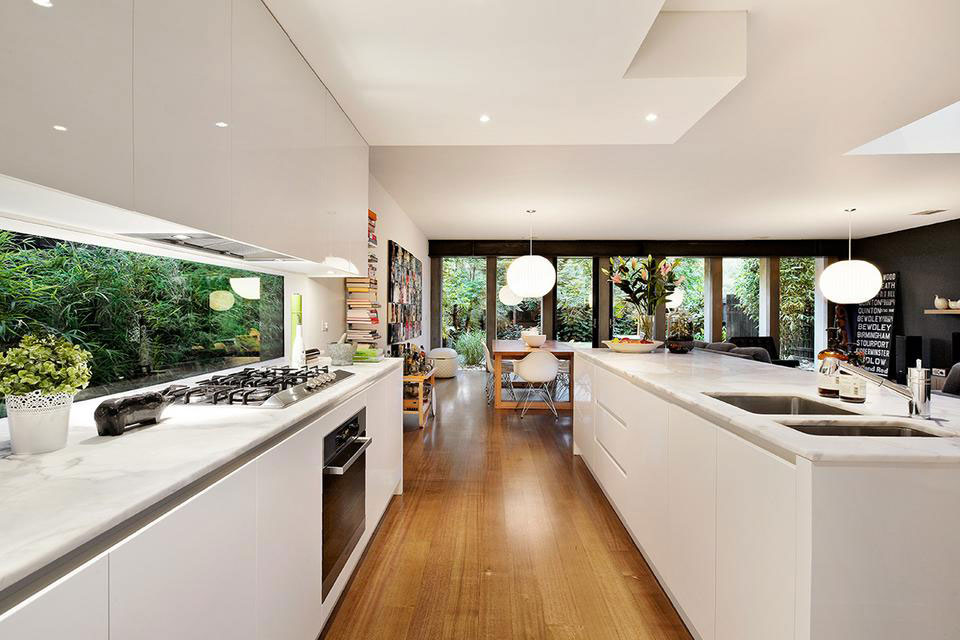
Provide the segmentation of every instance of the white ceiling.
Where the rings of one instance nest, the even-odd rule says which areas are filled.
[[[960,155],[854,156],[846,152],[960,100],[960,3],[955,0],[671,0],[662,8],[672,11],[748,11],[746,77],[742,81],[710,71],[695,75],[684,97],[681,58],[704,62],[694,39],[688,52],[660,52],[666,85],[655,91],[655,66],[648,59],[638,79],[628,72],[657,12],[659,1],[537,2],[419,0],[403,3],[380,0],[266,0],[372,146],[372,172],[430,238],[522,238],[527,224],[517,213],[537,208],[537,236],[556,239],[609,238],[711,239],[843,237],[847,229],[842,209],[857,206],[856,235],[868,235],[960,217]],[[923,209],[949,209],[926,219],[907,216]],[[661,115],[655,124],[637,119],[648,109]],[[653,95],[665,108],[642,101]],[[486,125],[477,119],[485,111],[492,117]]]

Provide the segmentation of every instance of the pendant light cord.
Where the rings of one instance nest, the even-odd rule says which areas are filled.
[[[853,214],[856,210],[856,208],[850,208],[845,210],[848,214],[848,261],[852,260],[852,218]]]
[[[527,209],[526,213],[529,217],[529,241],[530,255],[533,256],[533,215],[537,211],[534,209]]]

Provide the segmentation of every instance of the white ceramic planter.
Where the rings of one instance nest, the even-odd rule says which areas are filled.
[[[66,444],[70,411],[74,396],[66,393],[43,395],[38,390],[29,394],[9,396],[5,398],[13,454],[34,454],[50,452],[63,448]]]

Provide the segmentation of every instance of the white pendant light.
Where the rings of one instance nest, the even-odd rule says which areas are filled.
[[[821,274],[819,284],[822,293],[829,300],[837,304],[857,304],[865,302],[874,298],[882,287],[882,275],[876,266],[866,261],[852,259],[852,215],[857,209],[846,209],[849,216],[848,227],[848,259],[828,266]]]
[[[249,300],[259,300],[261,296],[261,285],[259,277],[245,277],[241,278],[230,278],[229,280],[232,291],[242,298]]]
[[[511,290],[506,284],[499,290],[498,297],[501,303],[507,306],[515,306],[521,303],[523,299]]]
[[[526,212],[530,217],[530,255],[521,256],[513,261],[508,268],[506,276],[508,286],[514,293],[522,298],[540,298],[547,294],[554,286],[556,281],[556,272],[551,262],[542,256],[533,255],[532,238],[532,215],[536,211],[531,209]]]

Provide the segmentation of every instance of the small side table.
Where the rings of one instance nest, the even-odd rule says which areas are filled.
[[[427,421],[428,413],[435,417],[436,413],[435,397],[436,389],[436,367],[424,374],[403,376],[404,388],[409,384],[414,384],[418,387],[416,397],[408,398],[404,392],[403,405],[403,413],[417,415],[418,425],[422,429]],[[425,394],[425,388],[429,383],[429,392]]]

